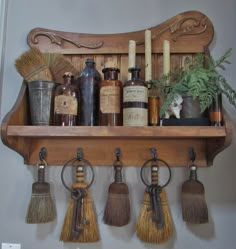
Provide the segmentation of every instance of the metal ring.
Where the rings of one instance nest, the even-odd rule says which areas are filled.
[[[92,174],[92,178],[90,182],[85,189],[88,190],[91,186],[93,184],[94,178],[94,172],[93,167],[90,162],[84,159],[80,158],[81,159],[75,158],[74,158],[70,160],[63,166],[61,173],[61,180],[63,185],[66,189],[72,193],[74,192],[70,187],[69,188],[65,182],[64,178],[64,174],[65,170],[70,164],[72,164],[77,161],[81,162],[81,161],[85,163],[85,166],[89,166],[90,170],[91,168]]]
[[[155,160],[151,159],[147,160],[143,165],[141,168],[140,172],[140,176],[142,181],[144,184],[145,185],[148,187],[149,187],[153,184],[150,184],[146,183],[146,182],[143,177],[143,171],[145,167],[146,167],[149,162],[154,162],[159,161],[163,163],[164,163],[164,164],[167,168],[169,172],[169,177],[167,181],[164,185],[160,186],[162,188],[166,187],[169,183],[171,179],[171,170],[169,165],[164,160],[157,158]]]

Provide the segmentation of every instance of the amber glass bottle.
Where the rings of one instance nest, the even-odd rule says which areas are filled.
[[[211,105],[209,109],[209,113],[211,126],[222,126],[223,124],[223,118],[222,101],[222,94],[217,94],[216,99],[214,99],[212,104]]]
[[[123,125],[126,126],[147,126],[148,124],[148,89],[147,85],[144,81],[140,79],[140,69],[139,67],[129,68],[129,72],[131,72],[131,80],[129,80],[124,84],[123,89]]]
[[[74,78],[72,74],[68,72],[63,76],[64,80],[64,83],[58,86],[55,91],[54,112],[54,125],[61,126],[74,126],[79,124],[78,112],[79,108],[79,91],[75,84],[72,84]]]
[[[99,119],[99,124],[102,126],[121,126],[122,124],[122,106],[121,108],[122,102],[122,83],[118,78],[118,73],[121,71],[117,68],[112,68],[108,67],[110,68],[105,68],[101,71],[104,73],[104,80],[101,81],[100,86],[100,98]]]
[[[95,63],[93,59],[88,58],[85,63],[86,65],[84,69],[79,76],[77,80],[77,84],[80,92],[80,111],[79,115],[80,123],[81,126],[97,126],[99,123],[99,85],[101,81],[101,76],[99,72],[95,69]]]

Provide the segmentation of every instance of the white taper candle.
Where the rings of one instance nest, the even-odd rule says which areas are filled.
[[[170,42],[168,40],[164,40],[163,45],[163,74],[169,74],[170,72]]]
[[[129,45],[128,60],[128,68],[135,67],[136,51],[136,42],[133,40],[129,40]],[[132,74],[128,73],[128,79],[131,79],[131,75]]]
[[[145,81],[150,81],[152,78],[152,67],[151,56],[152,52],[151,45],[151,31],[149,30],[145,30]]]

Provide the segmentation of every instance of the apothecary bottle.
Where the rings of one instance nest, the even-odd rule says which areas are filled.
[[[126,126],[147,126],[148,124],[148,89],[147,85],[144,81],[140,79],[140,68],[138,67],[132,67],[134,68],[129,68],[129,72],[131,72],[131,80],[129,80],[124,84],[123,89],[123,125]]]
[[[81,126],[95,126],[99,125],[99,87],[101,80],[101,76],[99,72],[95,69],[95,63],[93,59],[89,58],[88,58],[85,63],[86,65],[84,69],[79,76],[77,80],[77,85],[79,89],[80,93],[80,111],[79,115],[80,123]]]
[[[122,124],[122,82],[118,79],[118,75],[120,71],[118,68],[108,67],[109,68],[105,68],[101,71],[104,73],[104,80],[101,81],[100,86],[100,98],[99,119],[99,124],[102,126],[121,126]]]
[[[222,101],[222,94],[220,93],[221,94],[217,94],[215,99],[213,101],[209,109],[209,113],[210,121],[211,126],[222,126],[223,124],[223,118]]]
[[[79,91],[75,84],[72,84],[74,77],[71,72],[68,72],[63,75],[64,83],[58,86],[57,87],[55,91],[54,108],[54,125],[61,126],[75,126],[79,124],[78,111],[79,113]]]

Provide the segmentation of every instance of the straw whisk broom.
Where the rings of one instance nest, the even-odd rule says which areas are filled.
[[[181,199],[182,209],[182,216],[184,221],[193,224],[198,224],[207,223],[208,221],[208,210],[205,198],[205,192],[204,185],[198,180],[197,175],[197,166],[194,164],[195,156],[190,154],[191,160],[189,167],[190,172],[189,179],[185,181],[182,185]],[[190,151],[190,153],[195,153],[192,151]]]
[[[52,54],[50,59],[50,54],[46,54],[47,60],[49,64],[48,65],[52,74],[53,80],[58,83],[63,83],[63,75],[67,72],[71,72],[76,78],[79,73],[79,72],[73,64],[66,58],[61,54],[57,54],[53,55]]]
[[[39,80],[50,81],[52,81],[52,75],[50,70],[48,66],[42,52],[37,48],[30,48],[28,51],[24,52],[21,56],[17,58],[15,62],[15,66],[20,75],[28,82]]]
[[[108,198],[105,207],[103,219],[104,223],[111,226],[116,226],[120,227],[128,224],[130,220],[130,209],[129,190],[127,184],[122,181],[122,173],[121,173],[123,165],[121,161],[120,160],[120,150],[116,148],[116,157],[117,157],[113,165],[115,173],[114,178],[114,182],[110,184],[108,192]]]
[[[42,159],[38,165],[38,181],[33,183],[32,188],[32,194],[30,202],[28,208],[26,218],[26,222],[30,224],[46,223],[54,220],[56,216],[55,206],[52,199],[50,192],[50,186],[48,182],[45,182],[45,168],[47,164],[45,160]]]
[[[141,208],[136,224],[136,233],[139,239],[146,242],[153,243],[161,243],[166,241],[172,236],[174,228],[173,227],[173,223],[168,204],[167,197],[164,187],[169,183],[171,176],[170,168],[166,162],[160,159],[157,159],[154,153],[153,159],[146,161],[141,170],[141,178],[144,183],[147,187],[144,196]],[[158,161],[162,162],[168,167],[170,175],[168,180],[166,184],[162,186],[159,185],[158,180],[158,172],[159,170]],[[143,170],[150,161],[151,163],[151,184],[149,185],[146,183],[143,177]]]
[[[98,226],[95,211],[92,200],[90,191],[88,190],[92,183],[93,179],[90,184],[86,184],[84,177],[84,165],[77,166],[76,171],[76,183],[73,184],[71,188],[67,187],[64,181],[63,177],[63,173],[66,166],[73,161],[79,161],[80,164],[82,160],[88,165],[89,165],[92,170],[92,166],[84,159],[76,158],[64,165],[62,172],[62,181],[64,185],[67,189],[71,191],[71,195],[65,217],[63,226],[61,231],[60,240],[67,242],[95,242],[100,239]]]

